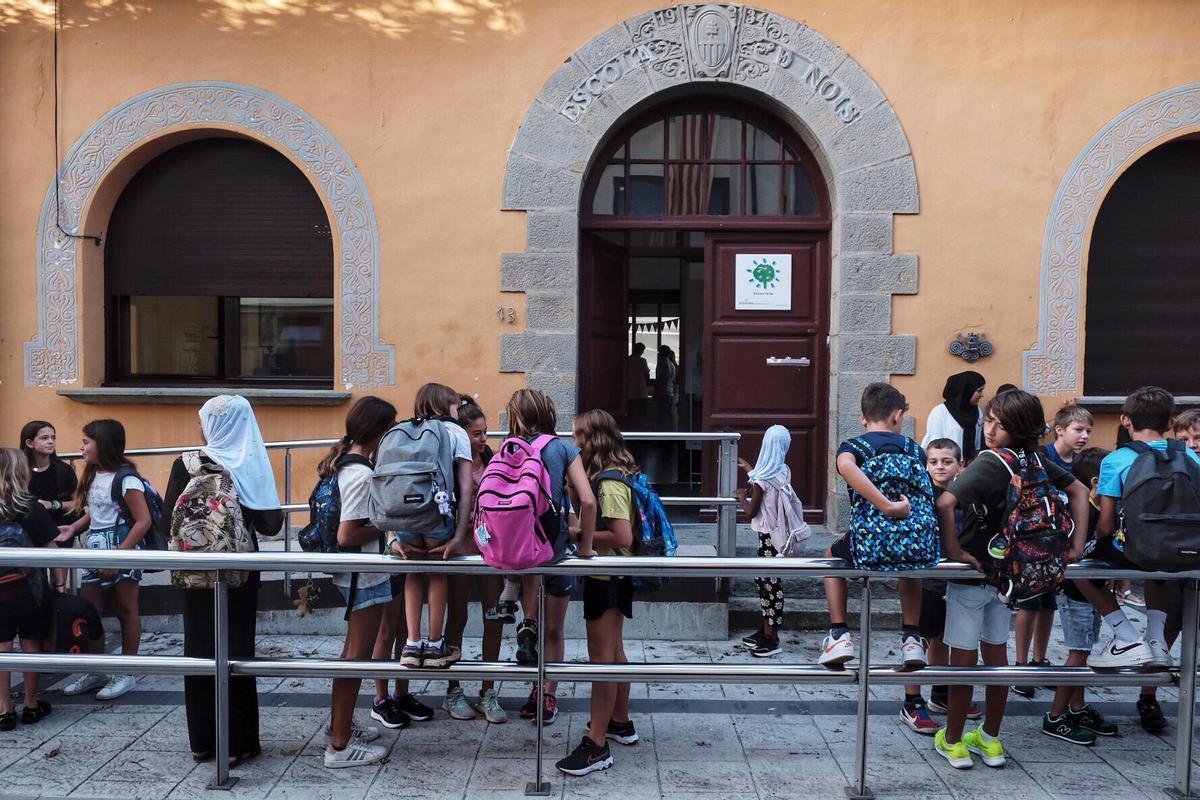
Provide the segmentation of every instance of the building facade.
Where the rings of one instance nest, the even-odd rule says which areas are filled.
[[[794,432],[793,468],[802,497],[818,516],[837,507],[831,455],[837,441],[859,430],[858,394],[869,381],[889,380],[906,393],[918,429],[950,373],[970,368],[1041,395],[1049,408],[1077,396],[1103,411],[1132,386],[1157,382],[1183,396],[1200,395],[1189,365],[1200,333],[1186,315],[1197,254],[1200,86],[1193,48],[1200,12],[1195,3],[847,3],[681,4],[455,0],[362,7],[351,3],[107,3],[67,0],[56,18],[41,4],[13,4],[0,19],[0,123],[5,134],[0,266],[7,301],[1,320],[0,403],[13,439],[27,417],[53,420],[68,451],[87,419],[113,415],[128,424],[130,447],[187,443],[196,439],[194,408],[205,396],[234,387],[255,397],[268,440],[332,437],[352,397],[376,392],[406,411],[418,385],[434,379],[476,396],[495,423],[510,392],[526,384],[550,391],[564,420],[582,407],[609,407],[631,428],[743,431],[748,458],[767,424],[784,423]],[[712,484],[711,453],[684,447],[654,454],[663,483]],[[647,343],[645,388],[630,348]],[[669,367],[655,355],[659,346],[676,351]]]

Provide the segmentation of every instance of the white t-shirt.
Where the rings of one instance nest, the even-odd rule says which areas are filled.
[[[338,470],[338,486],[341,504],[341,519],[349,521],[369,518],[368,505],[370,486],[373,470],[364,464],[347,464]],[[377,586],[389,580],[388,573],[358,573],[358,588],[365,588]],[[351,585],[352,573],[334,573],[331,580],[336,586],[347,588]],[[383,552],[380,546],[374,547],[369,543],[362,546],[363,552]]]
[[[90,518],[89,530],[100,530],[117,526],[120,509],[112,500],[112,485],[116,472],[97,472],[89,489],[87,499],[87,505]],[[122,486],[122,497],[131,490],[144,491],[144,487],[140,479],[133,475],[125,477]]]

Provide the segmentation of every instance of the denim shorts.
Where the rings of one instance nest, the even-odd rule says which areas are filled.
[[[130,531],[130,526],[119,523],[116,527],[100,529],[89,529],[84,536],[84,546],[89,549],[107,550],[116,549],[124,542]],[[120,570],[114,577],[101,579],[100,570],[83,569],[80,575],[80,585],[97,585],[108,590],[124,579],[140,582],[143,573],[140,569]],[[140,541],[134,549],[143,549]]]
[[[1090,603],[1065,597],[1057,606],[1066,647],[1070,650],[1090,652],[1097,640],[1101,625],[1101,616]]]
[[[391,581],[387,580],[374,586],[363,588],[355,586],[352,606],[350,605],[351,599],[351,587],[338,587],[350,613],[358,611],[382,604],[390,603],[393,597]]]
[[[456,526],[453,519],[447,519],[442,527],[427,533],[414,533],[402,531],[395,531],[390,534],[396,540],[405,544],[422,547],[425,542],[431,543],[435,546],[444,544],[453,538]]]
[[[960,650],[975,651],[981,642],[992,645],[1005,645],[1009,637],[1013,613],[999,597],[993,586],[951,583],[947,585],[946,599],[946,622],[943,640],[947,646]]]

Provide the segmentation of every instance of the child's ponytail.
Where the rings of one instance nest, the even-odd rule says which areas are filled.
[[[332,475],[336,470],[337,461],[355,444],[364,445],[378,441],[395,423],[397,411],[392,404],[378,397],[366,396],[359,399],[349,411],[346,418],[346,434],[334,444],[318,466],[318,476],[323,479]]]

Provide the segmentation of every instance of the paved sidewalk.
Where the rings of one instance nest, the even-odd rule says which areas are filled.
[[[39,724],[0,734],[0,796],[95,798],[337,798],[517,798],[533,776],[535,739],[532,725],[516,717],[528,685],[506,684],[500,688],[511,717],[507,725],[451,721],[440,709],[434,720],[380,738],[392,750],[389,762],[376,767],[331,771],[322,766],[329,680],[260,680],[264,756],[233,771],[240,780],[230,794],[205,791],[214,767],[193,764],[188,748],[180,678],[145,677],[134,691],[111,704],[49,692],[55,711]],[[675,685],[634,686],[634,719],[643,741],[629,749],[614,744],[615,767],[587,777],[564,779],[552,767],[580,738],[588,719],[587,684],[560,686],[562,713],[545,735],[545,769],[554,797],[652,799],[841,797],[854,766],[854,687]],[[1090,701],[1121,725],[1121,736],[1084,749],[1043,736],[1038,728],[1051,693],[1041,689],[1033,702],[1013,696],[1002,736],[1013,757],[1005,770],[992,770],[979,763],[970,771],[954,771],[932,751],[932,740],[909,731],[897,718],[899,687],[872,689],[869,784],[880,798],[935,798],[1160,797],[1173,778],[1174,725],[1161,737],[1148,736],[1138,728],[1133,706],[1136,689],[1089,689]],[[753,660],[732,642],[633,642],[627,643],[630,660],[738,662]],[[342,643],[334,637],[261,637],[259,654],[336,656]],[[790,634],[782,662],[812,662],[817,648],[818,634]],[[143,652],[178,653],[182,647],[178,636],[149,635]],[[429,705],[440,704],[444,682],[413,684]],[[886,634],[872,657],[879,664],[894,656],[894,644]],[[584,642],[568,641],[567,659],[583,660]],[[1175,690],[1159,691],[1169,717],[1174,715]],[[479,641],[467,642],[467,657],[477,657]],[[1057,630],[1051,660],[1063,656]]]

